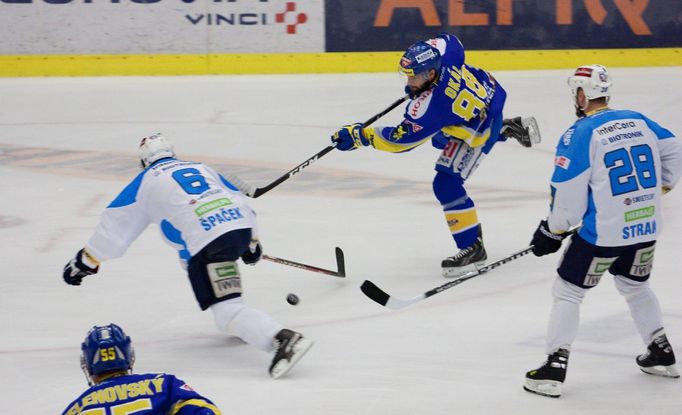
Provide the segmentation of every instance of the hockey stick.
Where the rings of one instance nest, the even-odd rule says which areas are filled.
[[[402,299],[391,296],[381,289],[376,284],[366,279],[361,286],[362,292],[368,297],[379,304],[394,310],[401,309],[458,285],[468,280],[487,272],[504,264],[510,262],[527,254],[532,251],[532,246],[519,251],[499,260],[466,273],[454,280],[434,288],[414,297],[407,299]]]
[[[264,187],[256,188],[249,184],[234,176],[228,176],[229,181],[233,183],[237,188],[249,197],[256,198],[271,190],[277,186],[300,172],[311,164],[330,152],[338,145],[335,142],[325,148],[306,160],[277,179]],[[373,116],[363,123],[363,127],[368,126],[391,111],[409,98],[409,95],[405,95],[394,102],[388,107],[381,112]]]
[[[371,299],[381,305],[395,310],[404,308],[446,290],[458,285],[468,280],[490,271],[502,265],[526,255],[532,251],[533,247],[532,245],[492,263],[479,267],[475,270],[466,273],[460,276],[456,279],[427,291],[417,296],[407,299],[402,299],[391,296],[381,289],[376,284],[366,279],[361,286],[362,292]],[[567,237],[574,233],[577,229],[571,229],[568,233]]]
[[[316,272],[337,277],[344,278],[346,277],[345,269],[344,254],[341,248],[336,247],[335,250],[337,265],[337,271],[333,271],[309,265],[296,262],[289,260],[262,254],[262,258],[273,262],[298,268],[309,271]]]

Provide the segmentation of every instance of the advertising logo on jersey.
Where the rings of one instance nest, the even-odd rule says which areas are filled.
[[[412,100],[408,106],[407,111],[412,118],[417,119],[423,116],[426,112],[432,97],[432,89],[424,92],[420,95],[416,99]]]
[[[640,196],[632,197],[633,198],[628,197],[624,199],[624,204],[628,206],[632,204],[633,204],[650,201],[650,200],[654,199],[655,195],[654,193],[651,193]]]
[[[571,128],[564,133],[562,137],[562,142],[564,146],[569,146],[572,138],[573,133],[574,135],[575,129],[573,128]]]
[[[570,159],[564,156],[556,156],[555,159],[554,165],[560,167],[564,169],[568,169],[571,161]]]
[[[422,130],[424,128],[423,127],[415,122],[406,119],[406,120],[403,121],[403,124],[408,127],[411,132],[416,133]]]

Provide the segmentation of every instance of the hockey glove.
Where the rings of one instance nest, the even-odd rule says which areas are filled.
[[[369,140],[364,136],[362,124],[356,123],[351,125],[347,125],[338,130],[331,138],[332,142],[336,142],[337,144],[336,148],[342,151],[346,151],[353,150],[359,147],[371,145],[370,144]]]
[[[241,258],[245,264],[250,265],[254,265],[261,260],[262,252],[262,247],[258,239],[252,239],[249,248],[246,252],[242,254]]]
[[[546,255],[557,252],[561,247],[563,239],[565,239],[568,233],[560,234],[552,233],[549,229],[547,220],[542,220],[539,225],[534,234],[531,242],[533,255],[540,256]]]
[[[74,258],[69,261],[64,267],[63,278],[66,283],[72,285],[80,285],[84,277],[89,275],[96,274],[99,269],[99,264],[85,249],[81,249],[77,253]]]

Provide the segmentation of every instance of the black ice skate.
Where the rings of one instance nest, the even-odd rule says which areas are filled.
[[[565,380],[569,355],[569,349],[561,348],[547,357],[547,361],[540,368],[527,372],[524,386],[524,390],[541,395],[551,397],[558,398],[561,394],[562,385]]]
[[[534,143],[536,144],[541,142],[541,138],[538,125],[534,117],[529,117],[525,118],[519,117],[508,119],[504,119],[502,129],[500,130],[500,134],[507,138],[514,138],[523,146],[529,148]]]
[[[676,378],[680,377],[675,365],[676,361],[673,350],[662,327],[654,333],[652,342],[648,345],[647,350],[644,354],[637,356],[636,361],[642,371],[649,374],[666,377]]]
[[[304,338],[302,334],[288,329],[281,329],[274,338],[275,354],[269,369],[270,374],[275,380],[288,372],[303,356],[314,344],[311,340]]]
[[[445,277],[455,277],[467,272],[474,270],[477,263],[481,263],[487,259],[487,254],[480,233],[475,242],[471,245],[461,250],[453,256],[445,258],[441,263],[443,275]]]

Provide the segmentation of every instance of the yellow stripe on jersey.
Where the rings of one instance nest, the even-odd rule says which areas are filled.
[[[451,233],[455,234],[467,229],[477,224],[478,224],[477,212],[475,207],[463,210],[459,210],[445,211],[445,218],[450,229]]]
[[[188,406],[193,406],[210,409],[216,415],[221,415],[221,411],[215,406],[206,401],[199,399],[189,399],[178,404],[174,406],[170,415],[176,415],[183,407]]]
[[[486,142],[490,137],[491,130],[492,129],[488,128],[482,132],[478,132],[475,130],[462,126],[448,126],[441,129],[444,133],[453,137],[458,138],[466,142],[469,146],[473,148],[478,147],[486,143]]]
[[[422,144],[432,137],[428,136],[418,141],[407,143],[402,143],[395,141],[390,141],[383,137],[379,130],[383,127],[365,127],[363,131],[364,136],[368,139],[373,147],[378,150],[395,153],[404,152],[412,149]]]

